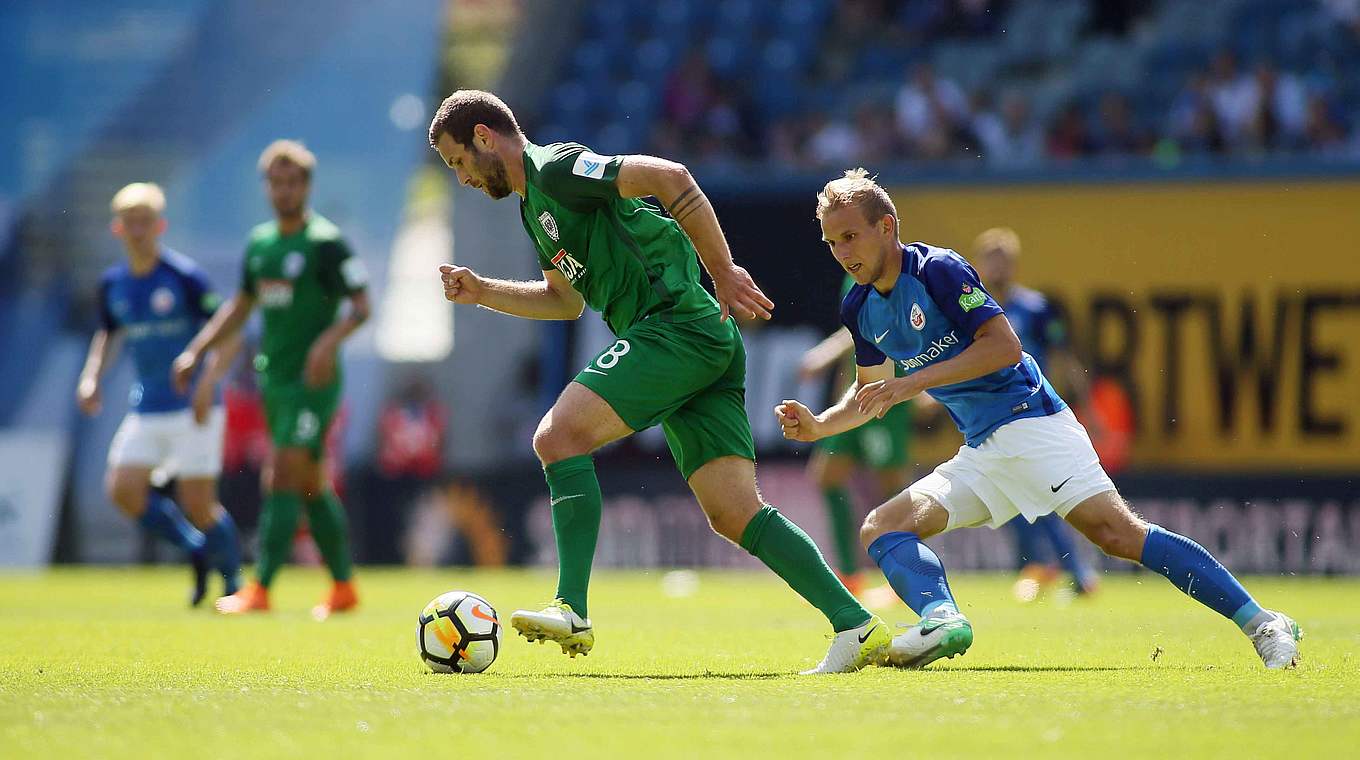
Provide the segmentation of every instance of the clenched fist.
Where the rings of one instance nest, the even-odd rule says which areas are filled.
[[[439,267],[446,299],[455,303],[476,305],[479,301],[482,293],[482,281],[475,272],[468,268],[446,264]]]
[[[774,411],[780,423],[783,435],[787,439],[808,442],[817,441],[821,436],[819,428],[820,423],[810,409],[803,404],[795,400],[784,400],[775,407]]]

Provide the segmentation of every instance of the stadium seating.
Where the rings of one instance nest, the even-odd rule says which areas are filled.
[[[714,77],[727,87],[740,80],[763,124],[820,111],[849,111],[869,92],[893,92],[913,64],[925,62],[970,93],[1019,93],[1029,98],[1031,115],[1043,126],[1070,102],[1092,107],[1104,92],[1119,92],[1131,103],[1136,124],[1155,131],[1164,125],[1172,98],[1221,51],[1235,52],[1245,72],[1266,61],[1303,78],[1311,91],[1325,94],[1349,129],[1360,117],[1360,36],[1330,16],[1325,4],[1287,0],[1204,0],[1200,2],[1157,1],[1120,36],[1092,30],[1092,4],[1081,0],[1021,0],[997,5],[999,20],[985,18],[969,26],[940,26],[950,3],[909,1],[881,4],[895,11],[884,23],[896,32],[858,40],[848,82],[820,79],[817,65],[828,30],[834,30],[838,4],[823,0],[666,0],[652,5],[606,0],[590,4],[580,19],[579,39],[560,88],[540,117],[551,137],[570,135],[611,151],[636,149],[665,117],[663,102],[667,82],[692,49],[702,55]],[[829,101],[816,95],[829,87],[840,95]],[[1088,108],[1086,114],[1095,124],[1096,112]]]

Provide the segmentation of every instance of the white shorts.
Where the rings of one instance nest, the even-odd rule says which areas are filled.
[[[223,408],[218,405],[211,410],[207,423],[201,426],[194,422],[192,409],[159,413],[129,413],[122,421],[111,443],[108,455],[108,467],[131,466],[154,468],[166,474],[186,478],[216,478],[221,470],[225,416]]]
[[[927,495],[939,502],[950,514],[946,530],[987,524],[995,529],[1020,514],[1029,522],[1052,512],[1064,517],[1080,502],[1115,487],[1101,465],[1087,433],[1068,408],[1055,415],[1018,419],[997,429],[977,448],[965,446],[952,458],[909,487],[911,493]]]

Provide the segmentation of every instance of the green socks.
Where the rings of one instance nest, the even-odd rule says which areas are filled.
[[[259,554],[256,574],[258,583],[268,588],[278,570],[289,559],[301,509],[301,499],[298,494],[289,492],[274,492],[267,495],[262,508],[259,526]]]
[[[799,528],[771,506],[766,505],[759,510],[744,530],[740,542],[741,547],[762,561],[800,595],[824,614],[838,633],[856,627],[869,620],[870,614],[839,581],[829,567],[814,542]]]
[[[334,580],[339,581],[348,581],[352,575],[352,560],[347,527],[347,520],[343,507],[334,493],[327,488],[321,495],[307,502],[306,506],[312,536]]]
[[[559,576],[556,596],[570,605],[574,612],[584,618],[588,617],[587,592],[600,526],[602,511],[602,497],[593,461],[589,455],[579,455],[544,466],[545,477],[548,484],[553,525],[559,559]]]
[[[840,570],[843,575],[853,574],[856,570],[856,561],[859,555],[858,532],[853,520],[853,506],[848,491],[843,487],[831,487],[823,490],[824,499],[827,506],[832,537]]]

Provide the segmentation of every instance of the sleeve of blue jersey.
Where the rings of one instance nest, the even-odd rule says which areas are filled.
[[[876,367],[881,365],[887,360],[887,356],[861,334],[858,324],[858,315],[866,300],[868,293],[867,286],[856,285],[847,293],[841,305],[840,316],[842,322],[849,331],[854,341],[856,365],[864,367]]]
[[[950,252],[928,256],[922,266],[922,278],[932,299],[945,316],[971,338],[986,321],[1004,313],[1002,308],[984,288],[977,273],[968,262],[955,252]],[[965,305],[965,297],[975,290],[980,291],[986,298],[978,305]]]
[[[215,299],[212,287],[205,272],[196,265],[186,259],[180,262],[177,271],[184,283],[190,307],[198,318],[206,319],[211,317],[216,306],[209,307]]]
[[[108,292],[112,282],[112,272],[105,272],[101,278],[97,293],[99,315],[101,328],[107,332],[112,332],[118,329],[118,323],[112,312],[109,301]]]

